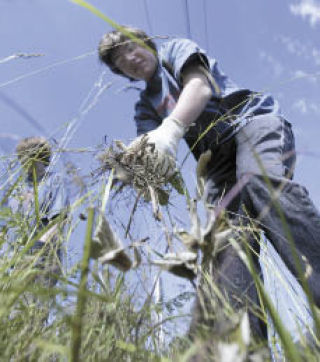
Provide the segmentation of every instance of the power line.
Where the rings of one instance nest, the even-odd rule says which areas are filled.
[[[88,52],[78,56],[64,60],[60,61],[54,63],[44,67],[28,73],[26,73],[13,79],[0,84],[0,88],[2,88],[11,84],[15,83],[19,81],[44,72],[52,69],[58,66],[64,65],[84,58],[88,56],[95,55],[96,55],[96,50],[93,51],[89,52]]]
[[[208,52],[210,51],[209,46],[208,31],[207,14],[207,5],[206,0],[204,0],[202,1],[203,7],[204,24],[205,34],[205,41],[206,49]]]
[[[14,100],[3,92],[0,91],[0,99],[5,103],[11,108],[14,110],[31,125],[38,131],[40,131],[43,135],[47,136],[47,133],[44,127],[34,118],[20,105]]]
[[[148,7],[147,0],[145,0],[143,1],[144,5],[144,8],[146,16],[147,22],[149,29],[150,34],[153,35],[153,31],[152,26],[150,15]]]
[[[192,39],[191,34],[190,19],[189,15],[189,11],[188,0],[186,0],[184,1],[185,7],[186,25],[186,29],[188,38],[191,39]]]

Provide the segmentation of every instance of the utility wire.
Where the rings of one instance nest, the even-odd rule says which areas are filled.
[[[186,25],[186,29],[188,38],[191,39],[192,39],[191,34],[190,19],[189,15],[189,11],[188,0],[186,0],[184,1],[185,7]]]
[[[34,118],[16,101],[12,98],[7,95],[2,91],[0,91],[0,98],[5,104],[11,108],[16,112],[30,125],[37,131],[39,136],[43,136],[50,140],[49,134],[46,129]],[[56,162],[55,159],[56,153],[50,163],[50,166],[48,170],[54,167]],[[0,148],[7,152],[12,152],[12,150],[8,149],[1,144],[2,142],[0,141]],[[62,160],[64,164],[68,161],[67,155],[63,154]],[[18,141],[21,137],[15,137],[15,139],[11,137],[10,140]],[[0,138],[1,140],[1,133]]]
[[[152,36],[153,34],[153,32],[151,20],[149,11],[148,6],[147,0],[145,0],[143,1],[144,5],[144,8],[146,16],[148,26],[149,30],[149,32]]]
[[[65,64],[66,64],[82,59],[86,57],[91,56],[96,54],[96,51],[91,51],[75,57],[68,59],[60,61],[54,63],[39,69],[29,72],[17,77],[14,79],[0,83],[0,88],[10,85],[19,81],[30,77],[44,72]]]
[[[206,48],[205,49],[209,52],[210,50],[208,34],[208,30],[207,15],[207,5],[206,0],[204,0],[202,1],[203,7],[204,25],[205,33],[205,44]]]
[[[47,133],[44,127],[35,119],[20,105],[14,100],[3,92],[1,90],[0,92],[0,99],[5,103],[11,108],[14,110],[23,118],[33,127],[38,131],[40,131],[42,135],[47,136]]]
[[[1,178],[1,172],[2,170],[1,165],[4,161],[4,157],[3,156],[8,154],[11,153],[14,148],[14,147],[21,138],[21,137],[15,134],[9,133],[0,133],[0,180]]]

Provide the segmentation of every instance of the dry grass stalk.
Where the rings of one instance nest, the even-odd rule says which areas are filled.
[[[181,180],[178,175],[178,171],[176,167],[175,162],[172,158],[161,155],[155,149],[154,145],[147,142],[147,137],[143,136],[137,141],[130,145],[130,147],[125,146],[121,141],[115,141],[115,146],[108,147],[104,152],[99,155],[99,159],[102,165],[102,171],[115,170],[115,178],[124,184],[131,185],[147,201],[151,201],[153,209],[154,215],[156,219],[160,219],[159,204],[164,205],[168,203],[170,193],[173,186],[181,193]]]

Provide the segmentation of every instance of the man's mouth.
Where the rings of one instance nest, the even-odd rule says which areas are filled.
[[[133,69],[134,73],[140,73],[141,67],[142,69],[143,62],[144,61],[140,60],[136,62],[135,62],[132,69]]]

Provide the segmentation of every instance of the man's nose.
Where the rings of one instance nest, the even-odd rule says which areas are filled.
[[[135,60],[136,57],[134,52],[130,52],[126,54],[126,60],[130,62],[131,61]]]

